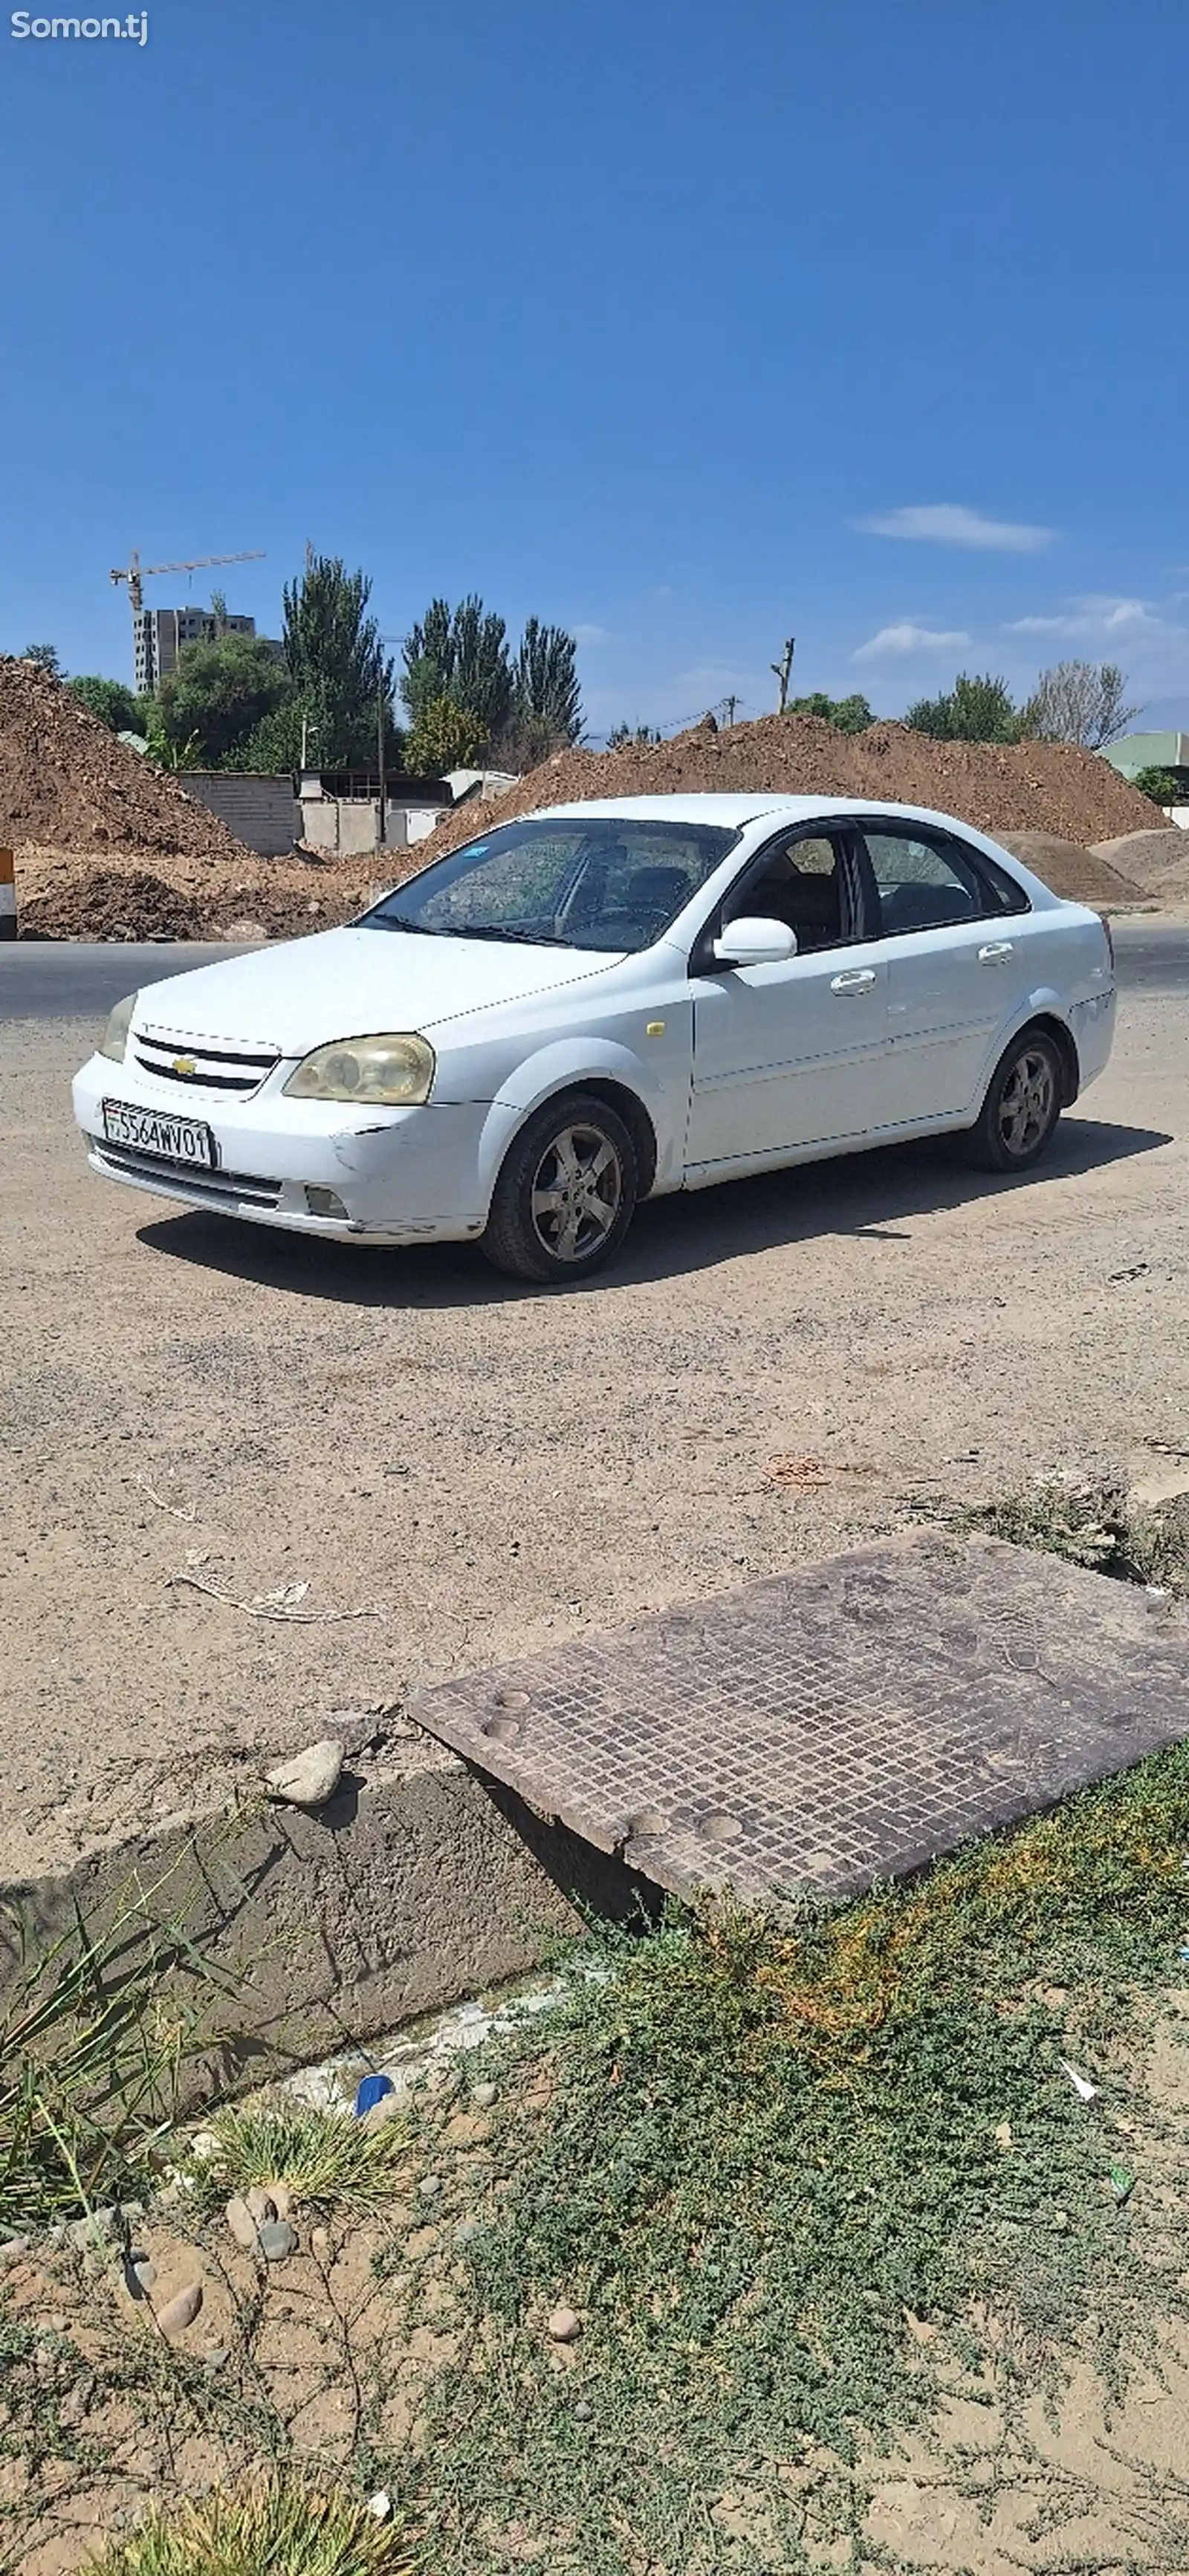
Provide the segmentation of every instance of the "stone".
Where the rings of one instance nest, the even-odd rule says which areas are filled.
[[[196,2132],[190,2139],[190,2153],[193,2159],[200,2162],[210,2162],[221,2154],[221,2141],[216,2133],[208,2129]]]
[[[547,2322],[547,2331],[551,2341],[562,2344],[569,2344],[579,2339],[582,2332],[582,2322],[577,2313],[570,2307],[561,2305],[552,2312]]]
[[[247,2209],[257,2227],[265,2223],[276,2220],[281,2214],[270,2188],[262,2185],[253,2185],[245,2196]]]
[[[329,2232],[322,2226],[317,2226],[311,2232],[310,2243],[311,2251],[319,2262],[324,2263],[329,2259],[331,2248]]]
[[[153,2289],[156,2281],[156,2268],[152,2261],[146,2257],[134,2257],[128,2267],[132,2280],[136,2283],[141,2294],[146,2295]]]
[[[593,2410],[588,2400],[582,2398],[577,2401],[575,2408],[575,2415],[578,2420],[585,2421],[590,2419]]]
[[[338,1786],[344,1762],[344,1747],[339,1740],[326,1738],[270,1769],[265,1775],[267,1789],[273,1798],[306,1810],[317,1809],[329,1801]]]
[[[377,2490],[368,2500],[367,2511],[377,2522],[386,2522],[391,2519],[393,2511],[392,2499],[386,2490]]]
[[[0,2269],[15,2262],[30,2250],[30,2237],[17,2235],[0,2242]]]
[[[203,2368],[212,2378],[226,2365],[230,2357],[229,2348],[216,2345],[212,2345],[207,2347],[203,2355]]]
[[[299,2240],[296,2232],[286,2218],[263,2222],[259,2229],[259,2240],[260,2248],[268,2262],[273,2263],[283,2261],[297,2250]]]
[[[233,2195],[226,2204],[225,2217],[228,2228],[236,2244],[245,2252],[256,2252],[258,2245],[258,2233],[256,2221],[245,2200],[240,2195]]]
[[[477,2110],[486,2110],[491,2108],[498,2099],[498,2088],[493,2082],[482,2082],[472,2088],[470,2098],[473,2105]]]
[[[474,2241],[480,2234],[480,2222],[469,2216],[458,2222],[453,2231],[453,2241],[456,2246],[464,2247]]]
[[[420,2196],[428,2201],[437,2197],[441,2190],[441,2177],[435,2174],[430,2174],[423,2177],[419,2185]]]
[[[360,2125],[362,2129],[373,2131],[385,2128],[403,2109],[401,2098],[396,2092],[392,2091],[373,2102],[361,2116]]]
[[[170,2339],[186,2330],[198,2316],[203,2303],[203,2286],[197,2281],[189,2284],[174,2296],[157,2314],[156,2322],[163,2336]]]

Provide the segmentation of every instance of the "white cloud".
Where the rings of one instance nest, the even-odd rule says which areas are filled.
[[[1055,531],[1044,526],[993,520],[970,506],[953,503],[901,507],[888,512],[869,516],[854,523],[861,531],[883,537],[936,543],[969,549],[1025,553],[1039,552],[1051,544]]]
[[[963,630],[931,630],[906,620],[882,628],[855,651],[851,659],[857,664],[871,664],[905,659],[917,655],[960,650],[971,645],[972,638]]]
[[[1141,599],[1108,596],[1090,596],[1073,602],[1069,611],[1060,614],[1028,616],[1012,621],[1006,631],[1015,633],[1054,636],[1074,640],[1110,642],[1119,638],[1158,634],[1166,630],[1166,623]]]
[[[578,644],[588,646],[601,645],[615,640],[610,631],[595,623],[579,623],[571,629]]]

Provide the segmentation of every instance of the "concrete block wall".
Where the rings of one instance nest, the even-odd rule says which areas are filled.
[[[245,846],[265,857],[287,855],[301,835],[301,812],[289,775],[224,772],[217,773],[191,772],[184,777],[185,791],[218,815]]]

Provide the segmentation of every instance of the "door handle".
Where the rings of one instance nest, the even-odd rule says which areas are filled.
[[[873,988],[877,980],[875,970],[871,969],[844,971],[831,979],[830,989],[833,994],[840,997],[866,994]]]
[[[985,964],[997,964],[1009,961],[1014,956],[1014,944],[1009,941],[990,943],[981,946],[978,952],[978,962]]]

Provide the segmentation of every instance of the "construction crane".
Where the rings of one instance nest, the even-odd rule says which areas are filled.
[[[127,582],[131,609],[136,614],[143,606],[143,580],[158,575],[264,559],[264,549],[228,554],[224,554],[182,562],[141,568],[138,550],[133,549],[128,567],[111,569],[110,578],[114,585]]]

